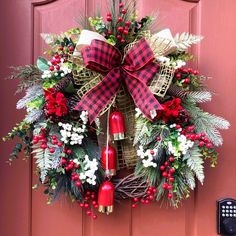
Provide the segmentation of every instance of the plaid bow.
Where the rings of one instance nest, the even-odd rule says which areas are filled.
[[[93,40],[90,46],[85,47],[82,51],[83,60],[87,68],[106,75],[101,82],[90,90],[84,95],[79,103],[75,106],[75,110],[88,110],[90,123],[92,123],[94,120],[117,93],[123,80],[126,84],[127,88],[133,99],[136,105],[147,118],[151,119],[150,112],[162,109],[162,107],[149,89],[147,85],[158,71],[159,65],[153,62],[154,58],[154,54],[145,39],[141,39],[128,51],[122,64],[122,56],[119,50],[115,47],[103,41],[97,40]]]

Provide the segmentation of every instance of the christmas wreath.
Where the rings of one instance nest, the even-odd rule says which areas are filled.
[[[88,18],[83,29],[75,28],[59,35],[42,33],[42,37],[49,46],[48,55],[49,60],[39,56],[36,64],[17,68],[9,79],[21,79],[17,92],[25,91],[26,95],[17,102],[17,109],[25,108],[27,113],[23,121],[17,125],[3,140],[8,140],[18,136],[24,144],[17,143],[9,159],[10,164],[22,150],[25,157],[31,157],[35,159],[39,181],[44,185],[49,203],[62,192],[66,193],[82,207],[86,209],[86,214],[96,219],[95,209],[108,214],[113,211],[114,200],[131,198],[133,209],[139,203],[147,204],[153,201],[164,201],[175,207],[195,188],[197,178],[202,185],[204,178],[204,162],[208,160],[213,168],[216,164],[218,154],[214,148],[221,145],[223,141],[218,129],[228,129],[230,123],[223,118],[205,112],[198,104],[212,100],[212,93],[203,85],[207,78],[191,68],[185,68],[187,62],[193,58],[188,49],[191,45],[199,42],[202,37],[187,33],[177,34],[174,38],[168,28],[155,33],[151,32],[150,27],[154,21],[154,17],[146,16],[139,21],[128,5],[121,3],[117,6],[113,3],[105,20],[100,16]]]

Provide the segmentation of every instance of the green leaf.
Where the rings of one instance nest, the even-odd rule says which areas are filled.
[[[41,108],[44,102],[44,98],[43,97],[39,97],[37,98],[29,103],[28,102],[27,107],[38,109]]]
[[[37,60],[37,65],[38,69],[40,69],[42,71],[48,70],[49,68],[48,61],[42,57],[39,57]]]
[[[48,79],[50,80],[46,80],[43,84],[43,88],[46,89],[54,87],[57,83],[57,81],[52,79]]]
[[[73,92],[74,94],[75,90],[74,86],[72,82],[70,82],[70,84],[65,88],[65,92],[68,93],[72,94]]]

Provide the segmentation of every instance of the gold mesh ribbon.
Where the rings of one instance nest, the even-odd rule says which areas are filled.
[[[155,58],[157,58],[161,56],[166,55],[170,52],[175,49],[175,45],[174,45],[172,40],[167,38],[162,37],[160,34],[160,36],[156,35],[158,34],[152,35],[150,31],[144,31],[139,35],[135,41],[125,46],[124,53],[125,55],[131,47],[132,48],[137,41],[141,38],[145,38],[148,42],[154,54]],[[149,87],[153,94],[154,94],[160,97],[164,97],[171,83],[172,79],[174,75],[175,68],[173,66],[162,63],[161,65],[160,63],[160,70],[159,72],[152,81],[149,86]]]
[[[174,76],[175,69],[174,67],[170,65],[165,65],[167,64],[163,63],[161,64],[160,65],[160,70],[159,72],[150,83],[149,88],[153,94],[154,94],[160,97],[164,97],[167,91],[171,84],[173,76]]]

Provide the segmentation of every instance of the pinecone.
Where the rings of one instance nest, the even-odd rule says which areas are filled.
[[[170,85],[169,89],[167,90],[167,94],[171,96],[177,97],[182,99],[185,98],[188,93],[189,92],[185,91],[181,88],[175,85]]]
[[[68,74],[70,75],[68,75],[60,80],[54,87],[55,91],[60,92],[62,92],[68,87],[71,82],[73,82],[73,78],[72,75]]]

